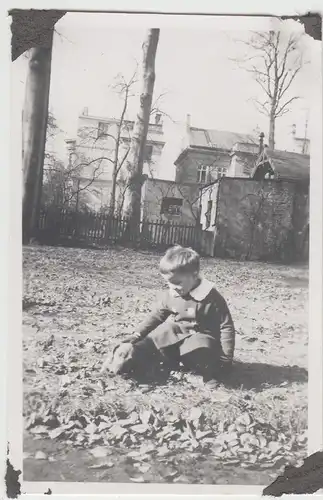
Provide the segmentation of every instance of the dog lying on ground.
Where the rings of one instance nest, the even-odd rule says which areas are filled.
[[[134,368],[134,363],[133,361],[135,349],[133,344],[129,343],[121,343],[115,347],[110,355],[108,355],[103,364],[101,369],[101,373],[108,371],[112,372],[114,374],[127,373],[131,372]]]
[[[101,369],[101,373],[108,371],[114,374],[129,374],[142,376],[154,373],[157,370],[165,363],[165,360],[149,338],[143,342],[133,343],[129,341],[121,343],[115,347],[110,355],[105,360]]]

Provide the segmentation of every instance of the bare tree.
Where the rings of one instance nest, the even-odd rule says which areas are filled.
[[[86,207],[85,195],[82,200],[82,195],[87,193],[95,181],[102,173],[102,162],[108,158],[103,156],[93,159],[88,158],[84,155],[76,155],[73,147],[71,147],[67,165],[57,154],[55,151],[51,151],[49,145],[50,141],[56,137],[59,133],[63,132],[60,128],[53,112],[49,112],[46,136],[46,145],[44,161],[44,175],[42,189],[41,205],[61,208],[74,207],[77,209]],[[91,167],[91,175],[87,178],[82,178],[82,172],[85,167]]]
[[[119,96],[122,100],[122,108],[120,118],[116,120],[116,130],[114,134],[108,130],[85,126],[80,129],[78,136],[79,142],[79,146],[84,146],[93,148],[102,146],[105,140],[104,148],[107,154],[99,159],[109,162],[112,166],[112,184],[108,210],[110,214],[114,214],[116,209],[116,193],[119,182],[120,174],[128,156],[130,148],[132,123],[125,119],[129,103],[129,99],[134,96],[133,88],[136,83],[136,79],[137,71],[135,71],[130,79],[126,80],[124,76],[120,74],[116,77],[116,82],[111,87]],[[111,139],[111,148],[106,148],[106,141]]]
[[[251,55],[242,58],[234,59],[241,67],[251,74],[264,93],[264,100],[252,99],[259,112],[269,117],[269,127],[268,144],[270,149],[274,149],[275,145],[275,125],[276,119],[289,112],[291,103],[301,97],[287,94],[291,87],[293,82],[300,71],[304,64],[303,56],[300,47],[300,40],[302,35],[296,34],[292,34],[286,39],[280,31],[271,31],[267,32],[254,32],[248,41],[239,41],[246,46]]]
[[[96,150],[104,149],[105,156],[98,157],[98,160],[109,162],[112,167],[112,183],[109,204],[101,208],[105,213],[121,215],[127,190],[129,186],[129,175],[127,175],[126,161],[130,152],[131,139],[134,127],[134,123],[126,118],[130,98],[136,95],[134,87],[136,83],[137,69],[130,79],[126,80],[122,74],[117,75],[115,83],[110,86],[119,96],[122,101],[122,107],[120,118],[116,119],[114,130],[110,127],[100,129],[96,126],[85,126],[80,129],[78,135],[78,147],[92,148],[92,153]],[[158,120],[163,116],[172,119],[162,108],[162,101],[167,92],[164,92],[158,96],[152,106],[150,113],[150,117],[155,115]],[[153,177],[153,168],[155,163],[153,159],[143,158]],[[148,128],[147,139],[151,140]],[[86,167],[86,159],[84,158],[83,162]]]
[[[72,161],[65,167],[64,163],[53,156],[44,168],[45,174],[45,178],[43,188],[43,205],[52,205],[63,208],[69,207],[78,210],[87,208],[87,199],[93,185],[99,179],[102,174],[102,163],[110,159],[106,156],[102,156],[91,160],[85,157],[79,157]],[[91,175],[86,177],[82,176],[83,169],[90,167]]]
[[[128,180],[128,187],[125,194],[124,211],[131,219],[133,227],[139,229],[141,210],[141,193],[143,178],[143,171],[144,155],[150,116],[152,105],[152,101],[155,79],[155,62],[156,54],[159,38],[160,30],[155,28],[149,30],[147,37],[143,44],[143,74],[142,89],[140,97],[140,105],[134,127],[129,155],[127,160]]]

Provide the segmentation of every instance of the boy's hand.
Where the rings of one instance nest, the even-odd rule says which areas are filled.
[[[138,333],[134,333],[132,336],[127,338],[120,343],[129,343],[133,344],[140,340],[141,339],[141,335]]]

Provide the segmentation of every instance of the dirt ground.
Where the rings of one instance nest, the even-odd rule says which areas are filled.
[[[25,427],[24,452],[24,480],[59,481],[167,482],[221,484],[269,484],[287,464],[298,464],[306,454],[307,402],[307,336],[308,270],[305,266],[289,266],[210,259],[202,259],[203,275],[215,283],[228,302],[237,330],[235,365],[232,374],[223,386],[211,393],[204,388],[199,377],[179,371],[157,379],[140,383],[117,376],[99,374],[100,365],[111,348],[133,331],[149,310],[164,285],[157,271],[160,254],[125,249],[93,250],[34,246],[24,248],[23,344],[24,364],[24,405]]]

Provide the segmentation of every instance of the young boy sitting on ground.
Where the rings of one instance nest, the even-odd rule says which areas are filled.
[[[131,357],[135,357],[137,352],[141,359],[141,363],[149,354],[158,353],[164,359],[174,364],[181,362],[186,368],[203,376],[203,380],[210,389],[218,386],[218,380],[226,369],[231,367],[234,352],[235,340],[235,330],[229,309],[224,299],[216,289],[214,284],[200,277],[200,257],[193,249],[176,246],[167,251],[160,263],[160,272],[164,278],[169,288],[158,307],[140,326],[132,341]]]

